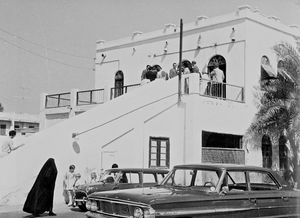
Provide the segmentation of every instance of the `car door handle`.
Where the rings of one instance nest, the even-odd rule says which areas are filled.
[[[289,201],[289,198],[287,197],[282,197],[282,200],[285,201]]]
[[[256,204],[257,203],[256,199],[252,198],[251,200],[250,198],[250,202]]]

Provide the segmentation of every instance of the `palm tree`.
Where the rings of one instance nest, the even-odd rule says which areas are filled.
[[[274,50],[280,60],[278,63],[278,74],[276,79],[271,79],[261,85],[256,95],[258,102],[257,101],[258,111],[255,116],[255,118],[248,130],[247,135],[254,137],[265,135],[271,136],[269,138],[278,139],[282,135],[285,139],[285,145],[288,151],[288,167],[285,172],[292,172],[291,177],[285,179],[295,181],[297,177],[298,155],[299,151],[300,125],[300,117],[299,113],[300,105],[299,97],[300,57],[298,51],[293,48],[289,43],[282,43],[274,46]]]

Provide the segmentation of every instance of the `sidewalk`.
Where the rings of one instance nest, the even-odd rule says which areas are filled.
[[[85,213],[80,210],[79,208],[75,207],[73,208],[67,207],[67,205],[63,203],[55,203],[53,209],[53,211],[57,214],[56,218],[85,218]],[[0,218],[34,218],[31,214],[23,212],[23,205],[18,205],[8,206],[0,205]],[[42,217],[49,217],[47,212],[45,212],[45,213],[40,216]]]
[[[23,207],[23,205],[0,205],[0,214],[3,213],[11,212],[16,211],[22,211]]]

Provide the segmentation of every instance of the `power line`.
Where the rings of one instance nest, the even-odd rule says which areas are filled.
[[[48,50],[53,51],[57,53],[74,57],[79,58],[91,60],[93,60],[92,58],[84,56],[74,54],[63,51],[56,49],[47,47],[43,45],[29,40],[17,35],[6,30],[0,27],[0,31],[5,33],[11,36],[19,39],[29,43],[43,48]]]
[[[95,69],[91,68],[79,66],[72,65],[55,59],[51,58],[45,56],[32,51],[28,49],[22,47],[5,39],[1,37],[0,36],[0,40],[17,48],[27,52],[35,56],[39,56],[38,57],[46,59],[50,61],[58,63],[62,65],[74,68],[83,69],[93,70]]]

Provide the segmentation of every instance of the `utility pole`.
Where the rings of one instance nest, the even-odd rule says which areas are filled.
[[[181,88],[182,90],[181,85],[182,83],[181,82],[182,66],[182,41],[183,33],[182,35],[183,31],[183,23],[181,18],[180,20],[180,29],[179,46],[179,64],[178,69],[179,67],[178,76],[178,104],[182,103],[181,102]]]

